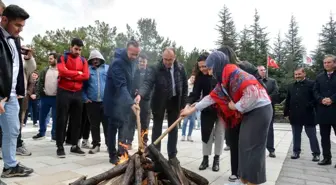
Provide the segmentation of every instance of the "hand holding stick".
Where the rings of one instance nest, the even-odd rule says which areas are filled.
[[[138,139],[138,143],[139,149],[138,147],[139,154],[145,153],[144,152],[144,147],[143,138],[141,136],[141,129],[140,114],[140,109],[139,104],[136,104],[132,107],[134,112],[136,116],[137,125]]]

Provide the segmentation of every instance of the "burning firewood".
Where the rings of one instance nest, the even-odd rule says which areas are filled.
[[[103,173],[88,179],[84,176],[72,183],[70,185],[146,185],[209,185],[209,182],[203,177],[193,172],[181,167],[177,158],[170,159],[169,162],[155,147],[183,118],[179,118],[176,122],[171,125],[155,142],[147,147],[145,152],[143,146],[142,137],[139,137],[139,151],[131,156],[130,157],[127,151],[127,146],[120,143],[118,144],[124,148],[123,153],[119,159],[119,161],[115,167]],[[137,120],[138,132],[138,136],[141,136],[140,130],[141,130],[139,122]],[[139,111],[136,111],[137,119],[139,119]],[[149,158],[145,156],[150,156]]]

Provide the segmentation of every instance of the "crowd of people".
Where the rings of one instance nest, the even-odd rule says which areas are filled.
[[[155,140],[161,135],[164,118],[171,125],[180,117],[184,118],[182,125],[182,141],[194,142],[191,136],[196,117],[199,117],[201,131],[203,159],[198,170],[206,170],[209,166],[209,158],[214,143],[214,153],[212,170],[216,172],[220,170],[220,156],[224,150],[230,150],[231,174],[229,181],[251,185],[266,183],[266,157],[265,150],[269,150],[269,157],[275,158],[273,121],[274,117],[274,107],[278,94],[278,87],[275,79],[269,78],[264,66],[256,67],[246,61],[240,61],[233,50],[226,46],[210,53],[202,53],[195,62],[195,67],[189,79],[182,63],[176,60],[175,49],[170,47],[164,49],[161,60],[150,66],[146,65],[149,59],[141,51],[141,44],[132,38],[124,49],[115,49],[113,61],[108,65],[99,50],[91,50],[88,60],[80,55],[84,45],[81,39],[73,37],[68,51],[61,54],[48,53],[49,66],[37,73],[32,49],[21,46],[19,35],[30,15],[18,5],[5,6],[0,0],[1,20],[0,43],[0,106],[1,148],[4,167],[1,177],[5,178],[30,175],[34,170],[19,163],[16,159],[16,155],[31,155],[21,140],[21,129],[26,123],[30,106],[32,122],[40,127],[38,133],[32,137],[35,140],[45,139],[48,121],[52,118],[51,140],[56,143],[56,156],[65,159],[64,143],[70,145],[70,153],[81,156],[87,155],[81,148],[88,148],[91,155],[100,152],[101,142],[100,129],[103,125],[104,143],[108,149],[110,163],[117,164],[124,153],[132,148],[136,120],[134,112],[140,110],[141,134],[145,147],[148,142],[148,131],[151,114],[153,121],[151,140]],[[313,81],[306,79],[304,67],[294,71],[295,82],[289,86],[285,103],[284,116],[289,117],[293,132],[293,152],[292,159],[299,159],[301,150],[301,133],[304,126],[310,142],[313,158],[320,165],[331,165],[330,138],[331,127],[335,129],[334,117],[336,113],[336,78],[334,72],[336,61],[335,55],[327,55],[323,61],[324,71]],[[168,135],[167,151],[169,160],[177,157],[178,130],[176,126]],[[320,161],[320,149],[316,134],[316,123],[320,126],[323,160]],[[188,134],[186,134],[188,120],[190,122]],[[87,142],[91,133],[92,143]],[[157,144],[157,149],[161,150],[161,145]]]

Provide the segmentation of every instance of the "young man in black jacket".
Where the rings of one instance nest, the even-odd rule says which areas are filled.
[[[0,123],[3,133],[3,143],[2,148],[4,167],[1,177],[4,178],[22,176],[27,176],[33,172],[33,169],[28,168],[19,164],[15,158],[16,150],[17,138],[19,134],[20,124],[18,115],[19,113],[19,109],[18,96],[24,96],[25,94],[24,79],[23,66],[21,54],[21,48],[19,34],[22,30],[25,24],[25,20],[29,18],[29,14],[24,10],[18,6],[14,5],[9,5],[4,11],[2,17],[0,31],[0,56],[2,56],[0,59],[0,99],[1,103],[0,108]]]

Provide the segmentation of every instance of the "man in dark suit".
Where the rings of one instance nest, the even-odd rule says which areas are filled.
[[[152,141],[154,141],[160,136],[162,132],[162,126],[165,113],[166,110],[168,114],[168,126],[172,125],[178,118],[181,109],[185,108],[188,91],[187,77],[183,66],[180,62],[176,61],[176,56],[174,48],[166,48],[163,53],[162,60],[155,65],[153,67],[147,75],[143,85],[140,87],[139,94],[136,96],[135,101],[138,102],[145,97],[146,97],[151,93],[152,89],[154,90],[152,95],[151,104],[152,111],[153,115],[153,120]],[[168,144],[167,148],[168,152],[168,158],[176,158],[177,150],[178,128],[176,127],[168,134]],[[159,143],[156,147],[160,150],[161,146]]]
[[[274,129],[273,125],[275,112],[274,109],[274,104],[276,103],[279,92],[279,88],[275,79],[271,78],[266,75],[266,68],[263,66],[257,66],[259,74],[262,78],[263,83],[266,85],[267,92],[272,100],[273,114],[272,120],[270,125],[267,139],[267,143],[266,147],[269,152],[269,157],[274,158],[276,157],[275,153],[274,142]]]
[[[291,157],[292,159],[296,159],[300,158],[301,146],[301,134],[304,125],[305,131],[309,139],[312,153],[313,157],[312,161],[319,162],[320,150],[319,145],[316,134],[315,109],[315,100],[313,90],[314,82],[305,78],[306,74],[303,68],[300,68],[294,71],[295,82],[289,86],[285,103],[284,116],[289,118],[292,129],[293,137],[293,153]]]
[[[128,42],[126,49],[118,49],[115,51],[115,55],[114,59],[110,65],[107,73],[107,77],[105,87],[103,103],[104,107],[104,111],[105,115],[109,117],[108,130],[108,146],[110,161],[113,164],[117,164],[119,160],[118,155],[116,148],[116,135],[118,131],[118,148],[119,154],[123,154],[127,148],[123,146],[125,146],[125,139],[123,135],[123,128],[126,124],[128,118],[131,113],[133,115],[132,108],[134,112],[138,107],[135,103],[133,98],[131,94],[132,90],[132,85],[136,68],[136,60],[139,54],[140,50],[139,43],[134,40]]]
[[[320,73],[316,78],[316,81],[314,87],[314,93],[317,103],[316,115],[317,119],[317,123],[319,124],[320,128],[321,141],[323,157],[323,160],[318,163],[320,165],[332,165],[331,157],[332,159],[331,151],[331,147],[330,138],[331,128],[333,128],[336,135],[336,75],[334,71],[336,64],[336,56],[332,55],[327,55],[323,62],[324,68],[324,72]]]

